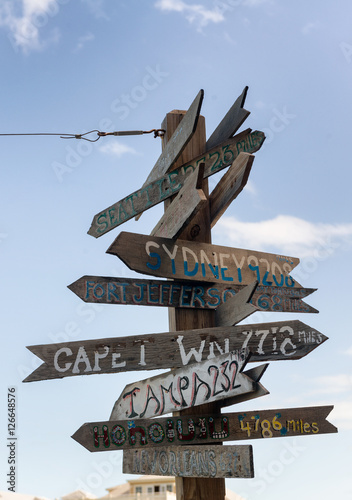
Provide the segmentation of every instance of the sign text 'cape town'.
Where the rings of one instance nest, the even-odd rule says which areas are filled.
[[[41,345],[30,346],[27,348],[44,362],[23,381],[27,382],[83,375],[115,373],[134,371],[177,368],[194,363],[212,359],[220,355],[236,350],[247,348],[252,352],[248,362],[301,359],[328,339],[325,335],[298,320],[226,327],[206,328],[183,331],[139,335]]]

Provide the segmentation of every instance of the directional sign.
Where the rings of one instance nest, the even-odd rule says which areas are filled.
[[[157,161],[144,184],[143,187],[164,175],[176,161],[192,137],[196,129],[200,111],[204,95],[204,91],[200,90],[187,112],[163,150]]]
[[[191,220],[208,202],[207,198],[202,189],[204,170],[204,163],[201,163],[195,170],[186,180],[184,185],[167,209],[162,217],[151,233],[153,235],[176,239]]]
[[[260,285],[296,287],[301,286],[288,274],[300,263],[298,258],[263,252],[241,249],[190,241],[156,237],[125,232],[121,232],[106,252],[118,256],[130,269],[144,274],[175,279],[240,284],[248,285],[256,279]]]
[[[241,95],[237,99],[220,123],[207,141],[206,144],[206,149],[207,151],[217,145],[225,139],[232,137],[250,114],[251,113],[243,108],[248,90],[248,86],[246,86]]]
[[[204,178],[208,177],[231,165],[241,152],[253,153],[259,150],[264,142],[265,136],[263,132],[255,131],[251,133],[251,129],[248,129],[231,139],[229,139],[196,158],[143,187],[95,215],[88,233],[94,237],[98,237],[102,235],[146,210],[172,196],[178,192],[182,187],[186,179],[199,164],[205,162]]]
[[[246,318],[258,310],[260,309],[249,302],[250,301],[258,285],[258,281],[254,281],[252,284],[248,285],[243,289],[228,299],[215,310],[215,324],[218,326],[233,326]]]
[[[108,277],[83,276],[67,287],[84,301],[88,303],[153,306],[158,307],[178,307],[190,309],[215,309],[232,298],[232,296],[244,289],[248,285],[226,285],[222,283],[210,283],[200,282],[156,280]],[[316,289],[265,286],[258,286],[251,299],[252,304],[262,311],[275,312],[298,312],[303,313],[318,312],[300,299],[312,294]],[[222,326],[220,320],[217,326]]]
[[[320,406],[314,407],[289,408],[239,412],[197,416],[173,416],[149,419],[141,419],[129,421],[124,420],[84,423],[71,437],[91,452],[96,452],[110,450],[159,447],[190,444],[194,445],[219,443],[228,441],[232,441],[327,434],[337,432],[337,428],[326,419],[332,410],[334,406]]]
[[[243,189],[247,182],[252,165],[254,160],[254,156],[247,153],[241,153],[232,164],[228,171],[224,174],[215,188],[212,192],[209,198],[210,210],[210,219],[211,227],[213,227],[233,201]]]
[[[298,320],[267,323],[251,324],[229,327],[207,328],[181,331],[76,341],[55,344],[37,345],[27,347],[31,352],[39,357],[44,363],[24,380],[26,382],[84,375],[146,370],[179,368],[188,364],[203,361],[225,353],[247,347],[251,352],[250,362],[299,359],[305,356],[328,339],[325,335]]]
[[[167,413],[197,406],[202,404],[225,399],[231,397],[248,393],[254,390],[254,381],[242,372],[249,356],[249,350],[238,350],[201,362],[197,363],[127,385],[114,405],[111,415],[109,420],[147,418],[161,415]]]
[[[252,445],[208,446],[196,446],[192,444],[191,446],[182,446],[164,447],[161,449],[149,450],[145,449],[125,450],[123,453],[123,473],[130,474],[143,474],[163,476],[189,477],[204,478],[254,478]]]
[[[231,406],[261,397],[271,393],[259,382],[261,377],[264,373],[269,365],[268,363],[245,371],[244,374],[253,380],[253,384],[254,390],[248,393],[241,394],[227,398],[221,401],[221,407]]]

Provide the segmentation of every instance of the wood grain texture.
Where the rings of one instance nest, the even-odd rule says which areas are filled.
[[[85,302],[89,303],[131,305],[137,305],[159,307],[177,307],[189,309],[217,309],[250,285],[228,285],[220,283],[142,279],[113,277],[83,276],[68,286],[69,289]],[[317,290],[315,289],[263,286],[258,286],[249,300],[253,305],[262,311],[281,312],[318,312],[300,300]],[[222,321],[219,314],[217,326],[222,326]]]
[[[208,202],[207,198],[201,188],[203,182],[204,170],[204,163],[201,163],[186,180],[184,185],[168,207],[159,221],[152,231],[150,235],[175,239],[180,235],[190,222],[197,214]]]
[[[196,129],[205,91],[201,90],[199,92],[181,121],[167,143],[153,168],[142,187],[161,177],[171,168],[186,146],[191,139]]]
[[[221,142],[225,139],[232,137],[240,127],[249,115],[251,113],[243,108],[248,90],[248,86],[246,86],[240,96],[236,100],[209,138],[206,143],[206,150],[208,150]]]
[[[197,478],[186,478],[176,477],[176,490],[177,500],[224,500],[225,496],[225,480],[222,478],[213,478],[209,479]],[[210,310],[186,310],[183,308],[169,308],[169,325],[170,331],[185,330],[196,328],[211,327],[215,326],[215,319],[214,312]],[[193,240],[211,243],[211,233],[209,203],[199,213],[191,225],[179,236],[186,240]],[[203,155],[201,161],[207,163],[204,159],[206,148],[205,119],[200,119],[195,133],[179,161],[183,163],[190,162],[199,155]],[[178,112],[171,112],[166,115],[162,125],[166,132],[163,139],[163,146],[165,147],[182,117]],[[209,412],[221,413],[221,405],[217,402],[197,406],[199,415]],[[206,177],[203,181],[202,189],[207,197],[209,193],[208,182]],[[171,200],[166,200],[165,206],[166,208]],[[189,410],[183,410],[184,414]],[[176,163],[175,167],[181,166]]]
[[[185,280],[241,284],[247,285],[256,280],[262,285],[290,286],[297,288],[301,286],[290,276],[290,272],[299,264],[299,258],[264,252],[235,248],[196,241],[188,241],[181,238],[175,241],[171,239],[125,232],[121,232],[106,252],[117,256],[131,269],[139,273],[161,277]]]
[[[144,211],[174,196],[182,187],[186,179],[200,163],[205,162],[204,178],[206,178],[229,166],[242,152],[253,153],[260,149],[265,139],[263,132],[257,131],[251,132],[250,128],[234,137],[223,142],[205,153],[199,148],[191,141],[174,165],[172,171],[132,193],[95,215],[87,233],[97,238],[134,217]],[[168,118],[169,122],[176,117],[184,116],[180,114],[171,114]],[[204,117],[199,116],[199,126],[204,125]]]
[[[301,359],[327,340],[327,337],[315,329],[298,320],[278,322],[251,324],[227,327],[210,327],[199,329],[106,338],[49,344],[27,346],[29,350],[44,362],[23,381],[27,382],[76,376],[134,371],[177,368],[208,359],[212,359],[217,355],[247,347],[251,353],[250,362]]]
[[[243,289],[232,297],[228,298],[225,302],[218,307],[215,312],[215,322],[217,326],[233,326],[246,318],[258,310],[260,309],[249,302],[250,301],[258,285],[258,281],[254,281],[252,284],[248,285]]]
[[[248,349],[232,351],[209,360],[202,361],[136,382],[127,385],[123,390],[114,405],[111,413],[110,420],[148,418],[158,416],[175,411],[193,408],[202,404],[222,401],[236,396],[240,396],[254,391],[254,381],[243,372],[244,367],[250,355]]]
[[[254,159],[254,156],[247,153],[240,153],[240,154],[220,180],[210,195],[209,199],[210,207],[210,211],[211,227],[213,227],[231,204],[241,192],[246,184],[251,170]]]
[[[330,405],[293,408],[256,410],[237,412],[225,412],[220,415],[194,415],[171,417],[172,416],[149,419],[140,419],[130,422],[123,420],[84,423],[71,437],[91,452],[122,450],[140,448],[152,448],[170,446],[186,445],[215,444],[230,441],[235,441],[321,435],[339,432],[337,428],[326,419],[334,407]],[[115,439],[119,435],[119,440]]]
[[[153,450],[144,449],[124,450],[123,455],[123,473],[132,474],[143,474],[182,477],[209,478],[253,478],[254,474],[252,445],[209,446],[185,445],[179,446],[165,447]]]

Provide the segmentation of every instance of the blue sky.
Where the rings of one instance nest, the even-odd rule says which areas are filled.
[[[271,363],[262,380],[271,395],[239,406],[242,410],[335,404],[329,420],[339,428],[339,434],[292,439],[253,441],[256,477],[251,480],[228,480],[227,486],[249,500],[291,498],[351,499],[350,467],[352,420],[352,351],[349,286],[352,233],[350,185],[352,180],[350,164],[352,53],[351,4],[345,0],[335,2],[259,0],[186,1],[0,0],[0,56],[2,68],[0,133],[81,133],[94,129],[105,131],[159,128],[166,113],[174,109],[187,109],[201,88],[205,93],[202,109],[209,136],[246,85],[250,86],[245,107],[252,112],[242,128],[264,131],[268,139],[256,155],[248,185],[212,230],[213,243],[291,255],[302,259],[293,276],[304,286],[319,289],[306,301],[321,312],[315,315],[254,313],[249,322],[259,322],[299,319],[327,335],[330,339],[303,360]],[[135,276],[118,259],[104,252],[120,232],[118,228],[97,240],[87,234],[93,215],[139,188],[160,155],[161,140],[145,135],[125,138],[105,137],[94,143],[52,137],[1,137],[0,286],[2,309],[2,350],[0,408],[0,490],[6,490],[7,450],[6,388],[16,386],[18,402],[17,491],[55,499],[79,488],[100,496],[106,488],[124,482],[120,453],[91,454],[69,437],[85,422],[106,420],[125,383],[149,376],[149,372],[69,378],[25,384],[21,382],[37,365],[39,360],[25,348],[29,345],[168,331],[167,312],[158,308],[83,304],[66,286],[85,274],[122,277]],[[128,221],[120,229],[148,235],[163,212],[159,205],[144,214],[139,221]],[[213,188],[218,180],[210,179]]]

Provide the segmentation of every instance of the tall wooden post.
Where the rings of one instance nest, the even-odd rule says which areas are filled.
[[[225,478],[188,478],[176,477],[177,500],[225,500]],[[169,308],[169,325],[170,331],[187,330],[215,326],[215,312],[211,310],[176,308]],[[191,222],[181,235],[179,239],[211,243],[211,232],[209,206],[205,207]],[[186,147],[181,156],[173,166],[175,168],[206,152],[206,140],[205,121],[204,117],[200,115],[197,128],[191,140]],[[186,112],[178,110],[174,110],[167,114],[162,124],[162,128],[166,131],[163,140],[163,146],[169,140]],[[221,413],[219,403],[215,402],[196,407],[196,415]],[[183,415],[195,414],[195,407],[179,412]],[[203,191],[208,195],[208,179],[203,179]]]

